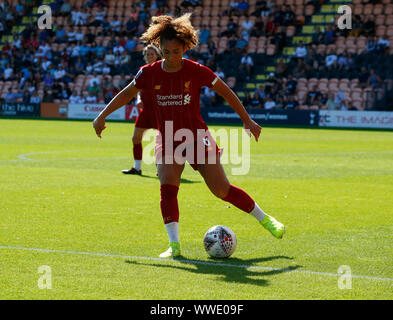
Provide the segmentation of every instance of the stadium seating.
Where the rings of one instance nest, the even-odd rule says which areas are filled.
[[[208,59],[212,57],[216,66],[220,66],[225,73],[228,84],[238,93],[248,92],[253,93],[260,84],[266,83],[270,73],[275,71],[279,60],[283,59],[287,67],[285,72],[277,75],[279,84],[285,85],[289,74],[297,74],[296,46],[302,41],[308,49],[313,48],[323,61],[317,69],[306,57],[306,72],[299,72],[300,76],[296,76],[298,82],[296,95],[302,108],[315,107],[306,105],[304,99],[315,84],[320,92],[337,94],[340,89],[348,100],[355,100],[363,108],[372,108],[376,89],[359,84],[358,77],[361,67],[375,70],[384,83],[380,89],[386,89],[392,74],[393,38],[393,4],[388,0],[381,0],[378,4],[366,3],[362,0],[321,0],[315,5],[307,0],[275,0],[272,13],[274,18],[280,8],[288,6],[295,15],[294,20],[272,31],[251,29],[245,47],[231,47],[233,40],[226,33],[230,19],[242,29],[242,23],[248,21],[254,24],[259,21],[255,13],[261,9],[257,0],[248,1],[248,8],[244,13],[230,7],[230,0],[201,0],[200,5],[186,9],[192,12],[192,24],[200,30],[206,26],[210,32],[209,39],[216,46],[214,51],[207,42],[201,44],[188,54],[190,58],[206,63]],[[332,42],[313,43],[313,38],[318,26],[323,34],[338,18],[337,9],[342,4],[350,5],[355,15],[373,16],[375,21],[375,36],[379,39],[385,36],[391,45],[384,54],[367,51],[369,38],[367,35],[346,33],[335,29],[336,36]],[[121,36],[126,33],[113,33],[108,26],[91,24],[96,14],[100,9],[96,6],[86,8],[86,0],[69,0],[75,11],[89,11],[91,15],[86,24],[80,26],[79,30],[85,34],[92,32],[97,43],[108,49],[117,36]],[[123,31],[130,15],[136,15],[140,20],[144,11],[138,2],[133,0],[107,0],[105,21],[110,23],[119,18]],[[37,18],[37,9],[39,4],[51,4],[50,0],[34,1],[34,7],[9,30],[5,30],[1,38],[0,49],[7,47],[7,42],[12,41],[14,35],[23,34],[30,22]],[[335,54],[339,57],[345,54],[350,54],[355,64],[349,69],[325,69],[324,60],[327,54]],[[140,52],[144,45],[138,39],[138,33],[133,32],[126,37],[136,37],[135,48],[129,52],[131,61],[127,69],[134,75],[143,62]],[[72,81],[68,83],[69,89],[87,93],[92,75],[85,72],[72,75]],[[166,8],[145,8],[152,15],[162,11],[174,14],[186,11],[182,6],[182,0],[166,0]],[[17,74],[20,68],[16,67],[13,79],[0,81],[0,92],[3,99],[9,88],[16,93],[22,91]],[[53,37],[49,41],[53,60],[59,63],[69,47],[68,43],[55,42]],[[241,57],[247,51],[254,61],[253,74],[248,78],[238,68]],[[73,26],[69,15],[54,14],[53,23],[57,26],[65,26],[69,32]],[[120,70],[113,68],[110,74],[98,76],[110,79],[116,88],[120,85]],[[47,88],[42,82],[35,86],[42,99]],[[266,28],[270,20],[269,16],[263,14],[260,18]],[[244,36],[238,32],[236,36],[237,41]],[[33,35],[39,39],[42,30]],[[18,1],[12,0],[10,4],[15,5]],[[280,29],[284,35],[279,35]],[[61,81],[61,87],[66,85]]]

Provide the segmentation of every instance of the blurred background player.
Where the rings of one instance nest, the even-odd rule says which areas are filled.
[[[142,173],[141,167],[143,151],[142,144],[143,135],[145,131],[151,128],[153,129],[157,129],[157,126],[154,112],[152,109],[151,94],[146,91],[142,91],[137,94],[136,104],[140,113],[136,121],[132,139],[133,147],[134,166],[128,170],[121,170],[125,174],[134,174],[141,175]],[[144,48],[143,52],[143,56],[146,63],[149,64],[156,61],[161,59],[161,53],[159,49],[154,45],[150,44]]]
[[[159,256],[163,258],[173,258],[180,255],[178,194],[181,178],[185,165],[185,159],[178,161],[176,157],[176,146],[186,144],[186,159],[194,170],[199,171],[210,191],[217,197],[233,205],[256,218],[261,225],[277,238],[281,239],[285,231],[284,225],[264,212],[258,205],[245,191],[229,182],[220,161],[220,150],[217,146],[200,114],[200,100],[201,88],[206,86],[213,89],[218,95],[222,96],[239,115],[246,129],[258,140],[262,128],[254,121],[250,117],[237,96],[227,85],[208,68],[198,63],[183,58],[184,53],[198,44],[198,34],[191,24],[189,13],[175,19],[164,15],[153,17],[149,28],[142,36],[142,40],[160,46],[164,59],[145,66],[140,69],[134,80],[113,99],[93,122],[97,136],[101,139],[101,134],[105,127],[105,120],[107,116],[124,105],[140,91],[151,90],[152,94],[153,107],[156,112],[157,124],[161,139],[156,139],[156,159],[161,195],[160,206],[163,219],[169,239],[169,248]],[[170,136],[166,133],[168,125],[172,125],[172,133],[176,134],[180,130],[192,132],[192,140],[179,141],[174,139],[174,135]],[[188,153],[189,148],[194,152]]]

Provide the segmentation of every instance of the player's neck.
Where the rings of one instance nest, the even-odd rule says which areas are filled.
[[[184,60],[182,59],[181,63],[177,65],[168,65],[168,62],[165,60],[162,61],[161,67],[163,71],[168,72],[176,72],[182,69],[182,68],[184,64]]]

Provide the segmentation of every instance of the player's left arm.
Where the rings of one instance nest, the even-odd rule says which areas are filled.
[[[226,100],[235,112],[238,113],[241,119],[244,124],[245,129],[249,129],[252,134],[255,138],[257,142],[262,128],[255,121],[251,119],[249,115],[245,109],[242,103],[237,96],[231,89],[227,84],[218,77],[217,77],[213,86],[213,90],[219,95]]]

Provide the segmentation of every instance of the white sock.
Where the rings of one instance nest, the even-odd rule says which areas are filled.
[[[255,205],[254,209],[249,213],[253,216],[259,221],[263,220],[266,215],[266,213],[264,213],[262,209],[259,207],[257,203],[255,203]]]
[[[170,222],[172,223],[165,224],[165,225],[169,239],[170,242],[179,242],[179,223],[177,222]]]
[[[141,170],[141,166],[142,160],[134,160],[134,168],[138,170]]]

